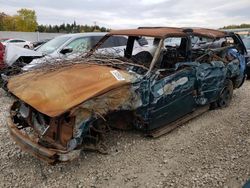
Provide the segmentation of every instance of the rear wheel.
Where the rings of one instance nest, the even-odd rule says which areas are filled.
[[[229,106],[230,103],[232,99],[233,93],[233,84],[231,80],[226,80],[225,82],[225,86],[221,92],[219,97],[217,101],[217,103],[218,107],[222,107],[223,108]]]

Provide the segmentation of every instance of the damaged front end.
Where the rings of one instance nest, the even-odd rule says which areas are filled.
[[[80,152],[69,155],[68,144],[69,140],[72,138],[73,132],[73,128],[75,120],[74,117],[70,117],[67,113],[59,117],[51,118],[37,111],[31,107],[24,103],[20,101],[16,101],[11,108],[11,115],[8,123],[9,127],[10,133],[14,140],[25,150],[29,152],[33,155],[37,157],[50,163],[52,163],[58,160],[61,161],[66,161],[76,157],[74,156]]]
[[[140,96],[135,91],[136,87],[129,84],[134,78],[124,74],[119,74],[123,79],[119,82],[111,73],[107,74],[105,70],[105,74],[101,74],[102,82],[106,81],[106,85],[95,85],[100,83],[100,79],[96,77],[96,83],[92,78],[92,85],[87,83],[84,89],[95,86],[94,91],[99,91],[98,95],[77,105],[73,102],[71,107],[64,111],[67,100],[63,98],[65,95],[67,99],[72,96],[72,101],[76,99],[75,91],[80,97],[87,97],[86,91],[79,95],[79,89],[76,90],[71,88],[70,94],[64,95],[62,91],[55,90],[45,94],[28,92],[22,88],[18,89],[19,84],[17,82],[22,81],[22,74],[15,81],[11,81],[8,86],[14,93],[20,97],[12,106],[10,110],[9,130],[12,137],[24,150],[41,159],[50,163],[58,161],[67,161],[72,160],[79,156],[81,150],[94,150],[104,154],[107,153],[107,149],[103,141],[106,133],[112,127],[119,129],[129,129],[133,122],[134,112],[141,104]],[[46,102],[39,103],[38,97],[42,97],[46,95]],[[34,81],[26,83],[39,87],[43,84],[38,81],[38,86]],[[45,104],[51,107],[44,110],[40,107]],[[108,83],[112,89],[106,91]],[[33,100],[38,103],[27,104]],[[88,65],[81,65],[85,67],[93,67]],[[67,84],[69,88],[73,84]],[[125,122],[123,117],[127,117]],[[61,94],[62,100],[59,99]],[[57,74],[61,74],[60,70]],[[32,105],[37,107],[35,109]],[[76,86],[78,89],[80,86]]]
[[[30,106],[20,101],[16,101],[12,106],[10,110],[11,114],[9,122],[9,127],[10,133],[14,140],[25,150],[37,157],[50,163],[53,163],[57,161],[67,161],[72,160],[79,156],[81,150],[94,150],[103,154],[107,154],[107,148],[103,142],[105,135],[110,128],[111,127],[119,129],[130,129],[134,119],[134,112],[130,109],[134,109],[140,105],[140,101],[138,97],[128,94],[127,86],[122,90],[115,90],[106,95],[95,98],[82,104],[68,112],[63,114],[58,117],[50,117],[37,111]],[[114,96],[120,96],[114,100]],[[125,116],[127,120],[123,120]]]

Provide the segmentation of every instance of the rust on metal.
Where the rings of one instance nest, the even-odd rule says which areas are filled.
[[[118,35],[137,36],[144,36],[161,38],[170,37],[184,37],[188,35],[184,32],[185,28],[163,27],[156,27],[154,28],[146,27],[144,28],[137,29],[117,30],[111,30],[111,32],[107,35]],[[189,28],[187,29],[192,29],[194,34],[198,36],[202,36],[210,38],[212,38],[224,37],[228,34],[225,32],[212,29],[198,28]]]
[[[8,119],[8,127],[11,136],[22,149],[28,152],[34,156],[49,163],[51,163],[55,162],[56,158],[56,152],[48,149],[48,148],[43,147],[37,143],[37,141],[32,139],[26,135],[22,133],[21,132],[13,123],[11,119]]]
[[[151,37],[164,38],[167,36],[184,36],[186,35],[182,30],[181,28],[157,28],[149,29],[151,28],[147,28],[145,29],[136,29],[118,30],[111,30],[109,34],[107,35],[119,35],[136,36],[146,36]]]
[[[94,65],[82,64],[78,64],[70,67],[66,67],[50,72],[40,71],[42,72],[31,72],[24,74],[16,76],[10,79],[8,85],[9,90],[16,96],[42,113],[47,115],[51,117],[56,117],[73,107],[95,96],[97,96],[110,90],[117,87],[128,84],[130,81],[130,75],[124,71],[118,70],[123,79],[118,79],[110,72],[117,70],[111,67]]]
[[[150,137],[156,138],[161,136],[165,134],[170,132],[176,128],[182,125],[186,122],[200,115],[209,110],[209,105],[208,105],[201,107],[197,110],[191,113],[184,116],[178,120],[168,124],[167,126],[164,126],[158,129],[152,131],[148,133],[147,132],[147,136],[152,136]]]
[[[72,109],[69,116],[76,117],[75,123],[74,132],[76,132],[83,121],[91,117],[91,116],[93,112],[103,119],[105,119],[104,117],[108,112],[136,109],[141,103],[140,98],[133,91],[129,85],[126,85],[119,88],[114,89],[102,95],[95,97],[90,100],[83,103]]]
[[[202,36],[212,38],[221,38],[226,36],[227,34],[226,32],[212,29],[200,28],[192,28],[194,35]]]

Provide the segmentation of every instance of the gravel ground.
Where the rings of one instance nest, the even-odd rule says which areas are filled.
[[[247,81],[242,88],[235,90],[233,100],[231,104],[228,108],[210,111],[190,121],[181,127],[168,134],[156,139],[145,138],[139,132],[131,132],[113,131],[109,134],[108,143],[110,150],[109,155],[103,155],[93,152],[83,152],[80,158],[68,163],[62,163],[51,166],[40,161],[19,149],[10,138],[6,125],[7,110],[11,101],[2,91],[0,95],[0,149],[1,153],[0,160],[0,187],[229,187],[241,187],[246,180],[250,178],[250,87],[250,81]]]

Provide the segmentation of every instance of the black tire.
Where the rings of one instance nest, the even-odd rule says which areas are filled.
[[[219,97],[217,101],[216,102],[218,107],[224,108],[225,107],[229,106],[230,103],[232,99],[233,93],[233,82],[230,80],[226,80],[225,83],[225,85],[222,91],[221,92]]]
[[[31,48],[27,45],[25,45],[24,48],[28,49]]]

